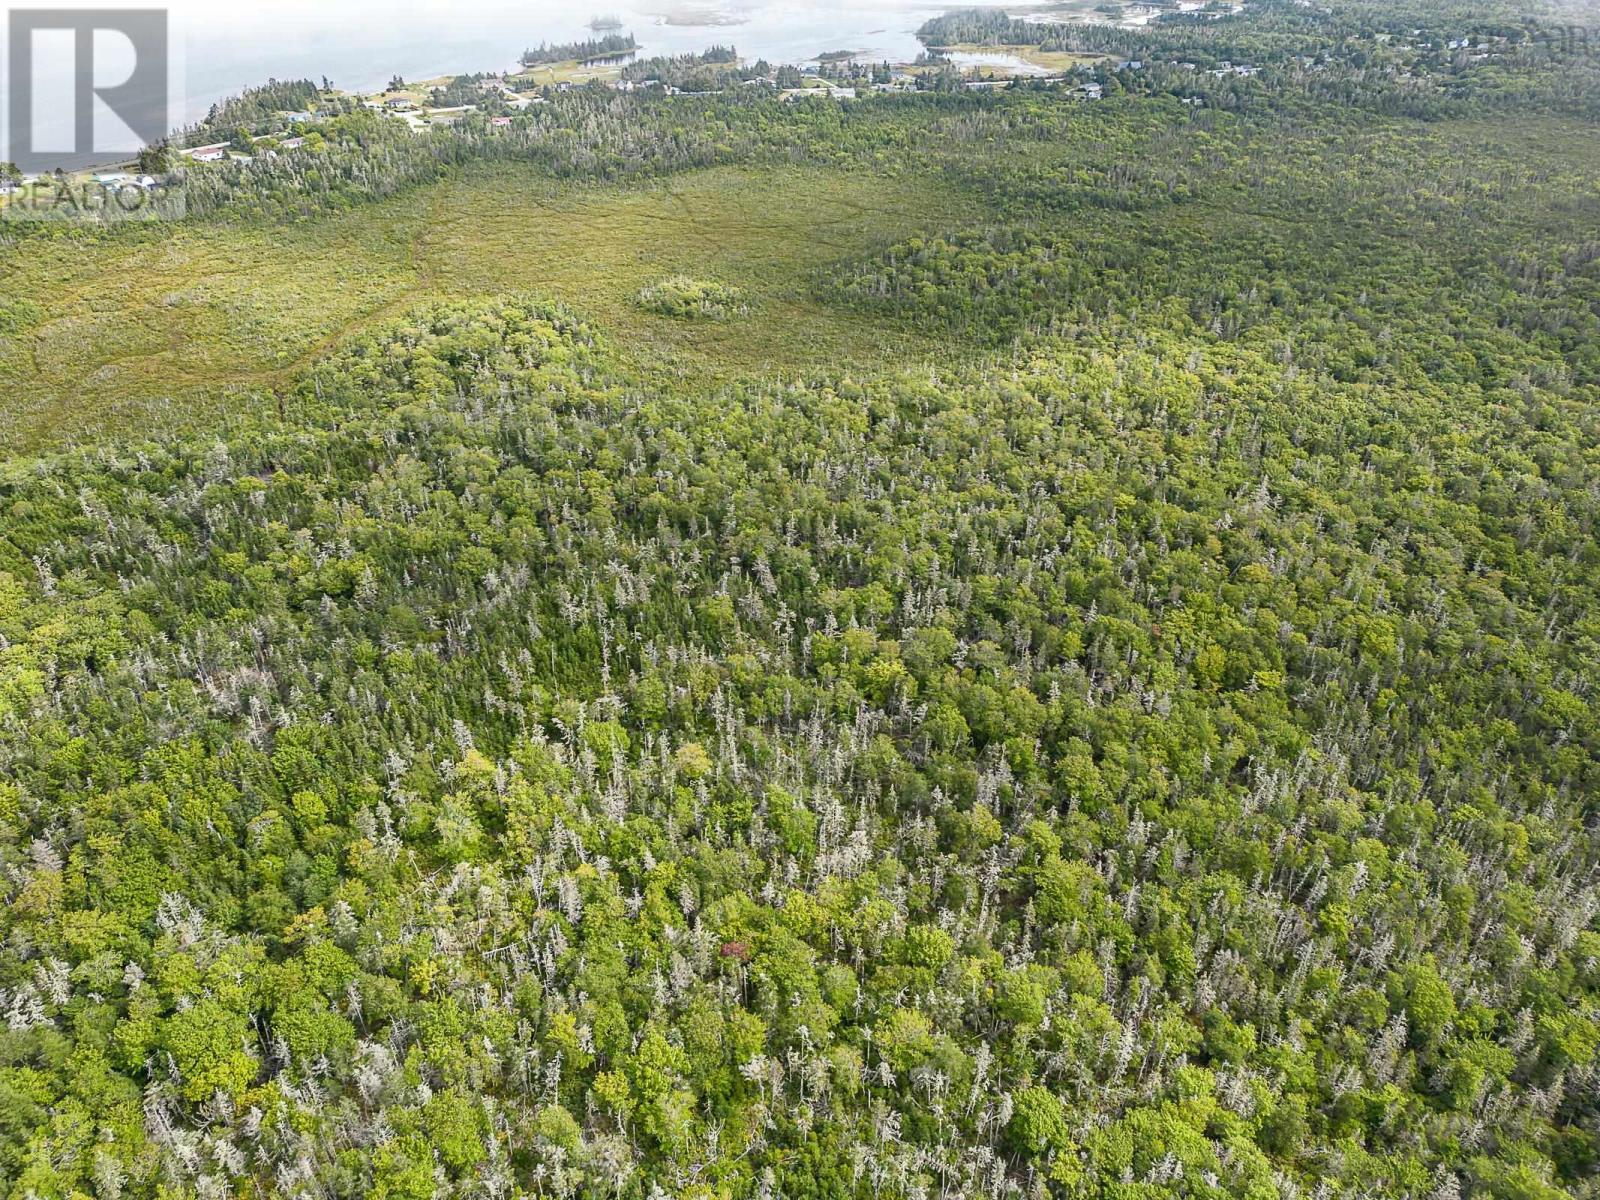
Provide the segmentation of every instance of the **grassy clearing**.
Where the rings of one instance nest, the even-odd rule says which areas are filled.
[[[949,176],[877,175],[833,167],[727,168],[681,174],[634,185],[558,184],[520,168],[483,166],[453,180],[331,219],[289,227],[162,226],[30,240],[0,251],[7,292],[0,308],[0,448],[17,453],[109,432],[204,424],[222,413],[261,402],[308,363],[359,331],[429,300],[531,290],[568,304],[603,330],[638,377],[717,386],[739,376],[920,361],[941,350],[934,335],[817,300],[811,285],[823,267],[868,257],[914,234],[955,230],[988,220],[979,197],[953,187]],[[1250,188],[1195,177],[1204,197],[1158,213],[1096,211],[1072,216],[1125,240],[1144,228],[1162,245],[1248,244],[1265,222],[1291,247],[1301,222],[1317,226],[1336,211],[1348,254],[1367,257],[1372,278],[1404,277],[1419,257],[1410,247],[1434,247],[1433,257],[1463,254],[1457,208],[1428,181],[1453,179],[1454,163],[1471,160],[1494,187],[1473,192],[1473,222],[1570,240],[1572,197],[1592,197],[1595,162],[1581,127],[1559,121],[1528,121],[1514,132],[1476,121],[1431,126],[1423,143],[1399,142],[1400,126],[1352,136],[1310,184],[1296,175],[1295,159],[1262,163]],[[748,314],[729,321],[682,321],[640,308],[640,290],[680,274],[737,288]],[[1025,151],[1040,173],[1076,160],[1065,144],[1030,144]],[[1546,181],[1538,202],[1527,199],[1526,179]],[[1468,224],[1466,251],[1483,246]]]
[[[673,177],[631,189],[557,188],[518,198],[515,176],[476,181],[453,192],[435,227],[429,259],[441,271],[436,287],[450,293],[532,287],[570,304],[594,318],[642,368],[656,364],[716,382],[764,369],[801,370],[841,362],[923,355],[934,343],[909,343],[903,331],[820,306],[809,294],[814,270],[884,242],[898,230],[918,230],[977,213],[973,204],[932,180],[887,180],[820,170],[755,171],[723,169]],[[640,310],[633,299],[644,286],[676,273],[712,277],[740,289],[752,315],[739,322],[687,324]]]
[[[1060,72],[1081,66],[1092,66],[1104,60],[1109,56],[1062,51],[1047,51],[1035,46],[1005,47],[1008,52],[1014,53],[1031,64],[1052,71]]]
[[[416,221],[364,222],[357,216],[312,227],[271,231],[170,226],[115,235],[31,243],[10,255],[8,276],[17,293],[34,297],[41,316],[0,341],[0,434],[9,448],[25,448],[89,432],[204,413],[238,402],[237,393],[265,383],[372,310],[405,294],[418,271]]]
[[[1109,56],[1063,51],[1046,51],[1035,45],[1014,44],[987,45],[975,43],[963,43],[946,48],[957,52],[993,55],[1010,55],[1034,67],[1053,72],[1063,72],[1079,66],[1092,66]],[[984,72],[1000,75],[1006,74],[1004,67],[984,67]]]
[[[0,444],[15,452],[104,432],[203,421],[228,408],[255,403],[308,362],[365,325],[429,299],[529,288],[571,305],[599,324],[637,365],[715,384],[754,370],[798,371],[836,363],[920,357],[934,347],[898,329],[828,309],[808,295],[814,270],[920,230],[973,216],[973,203],[933,180],[887,180],[823,169],[715,169],[629,187],[552,184],[515,169],[488,170],[327,221],[291,228],[164,227],[121,234],[34,242],[4,252],[11,294],[33,298],[32,317],[0,334]],[[713,276],[741,290],[752,316],[735,323],[684,323],[640,310],[632,298],[648,284],[678,273]]]
[[[510,77],[519,81],[530,80],[539,86],[554,86],[561,83],[580,84],[596,80],[609,81],[620,78],[625,62],[620,60],[588,61],[570,60],[525,68]]]
[[[435,87],[447,87],[455,77],[447,75],[424,80],[405,81],[403,87],[383,90],[374,97],[382,103],[392,99],[406,99],[421,107],[429,103],[432,91]]]

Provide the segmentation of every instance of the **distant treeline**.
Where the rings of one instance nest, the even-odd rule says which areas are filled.
[[[1050,27],[1013,18],[1003,10],[985,9],[963,9],[944,14],[926,21],[917,31],[917,37],[927,46],[1031,44],[1037,41],[1041,33]]]
[[[917,29],[918,39],[931,49],[959,45],[1029,45],[1048,52],[1070,52],[1149,62],[1187,62],[1205,70],[1226,62],[1263,66],[1320,64],[1315,89],[1356,97],[1360,104],[1413,115],[1435,115],[1423,101],[1427,94],[1458,100],[1490,92],[1529,99],[1534,93],[1576,109],[1593,90],[1595,60],[1586,30],[1525,16],[1493,15],[1456,3],[1404,12],[1362,2],[1336,12],[1290,0],[1253,0],[1246,11],[1230,15],[1211,5],[1199,12],[1165,11],[1149,24],[1133,28],[1106,23],[1061,23],[1021,20],[1000,9],[961,9],[930,19]],[[1507,71],[1527,72],[1523,85],[1505,89],[1490,80],[1443,82],[1446,76]],[[1470,59],[1464,45],[1492,41],[1494,58]],[[1432,81],[1421,87],[1410,86],[1425,75]],[[1394,103],[1394,92],[1406,93],[1403,103]]]
[[[520,61],[525,67],[551,63],[607,58],[631,53],[637,49],[637,42],[632,34],[611,33],[602,37],[561,44],[541,43],[539,47],[525,50]]]
[[[685,92],[725,94],[671,109],[594,84],[518,118],[514,128],[491,128],[484,117],[419,136],[348,101],[319,100],[312,82],[272,82],[216,107],[204,125],[178,139],[182,144],[234,140],[241,126],[263,132],[281,109],[320,108],[322,141],[315,156],[283,156],[186,172],[186,203],[192,219],[295,220],[352,206],[424,183],[473,160],[532,160],[559,177],[625,177],[774,155],[835,159],[841,152],[841,120],[863,148],[902,150],[909,137],[910,97],[856,104],[843,113],[826,104],[801,114],[775,109],[769,89],[738,86],[754,78],[774,79],[780,88],[801,85],[796,68],[740,63],[733,47],[714,47],[704,53],[629,62],[622,72],[624,81],[659,80]],[[1394,15],[1362,6],[1348,19],[1277,0],[1259,0],[1243,16],[1196,24],[1165,21],[1131,30],[1101,25],[1027,25],[1037,43],[1107,56],[1083,75],[1100,81],[1108,98],[1179,98],[1203,111],[1300,119],[1320,106],[1426,121],[1466,118],[1509,111],[1600,117],[1600,65],[1576,35],[1523,17],[1491,24],[1463,9],[1415,15],[1405,29],[1393,30]],[[1070,181],[1047,176],[1007,184],[1044,209],[1137,207],[1181,199],[1188,184],[1181,178],[1146,179],[1126,160]],[[1023,95],[1043,85],[1022,81],[1008,94],[977,95],[952,70],[919,79],[920,100],[971,121],[1015,119],[1050,100]],[[996,31],[1001,14],[956,14],[926,24],[919,33],[935,42],[985,36],[977,21]],[[1229,59],[1261,68],[1247,77],[1215,69]],[[1143,60],[1140,69],[1117,70],[1118,60]],[[478,103],[489,110],[494,98],[481,92]],[[831,66],[826,75],[851,83]]]

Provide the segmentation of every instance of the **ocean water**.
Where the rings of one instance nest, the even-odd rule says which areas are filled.
[[[372,92],[396,74],[408,79],[510,68],[526,47],[592,38],[589,22],[597,16],[617,17],[639,42],[642,55],[683,53],[731,43],[744,58],[803,65],[830,51],[848,50],[876,60],[907,61],[922,49],[913,33],[923,21],[954,6],[925,0],[692,0],[613,4],[596,0],[593,9],[541,0],[519,3],[497,0],[454,6],[423,0],[378,5],[370,0],[321,4],[290,0],[286,4],[240,6],[247,11],[227,11],[221,6],[190,4],[173,10],[183,29],[188,120],[197,119],[217,99],[269,78],[327,78],[344,90]]]

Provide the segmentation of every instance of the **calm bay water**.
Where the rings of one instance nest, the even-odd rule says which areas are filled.
[[[269,78],[329,78],[344,90],[375,91],[396,74],[409,79],[509,68],[526,47],[592,38],[589,22],[596,16],[615,16],[638,39],[642,55],[695,52],[714,44],[734,45],[744,58],[803,64],[829,51],[849,50],[877,60],[909,61],[921,48],[913,33],[922,22],[952,6],[926,0],[813,0],[738,0],[638,6],[597,0],[594,9],[538,0],[531,4],[492,0],[457,7],[429,2],[319,4],[293,0],[254,12],[220,12],[210,5],[175,9],[184,24],[188,118],[197,119],[217,99]]]

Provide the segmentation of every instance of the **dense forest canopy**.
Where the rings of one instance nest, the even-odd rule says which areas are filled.
[[[225,412],[154,434],[144,424],[0,453],[0,1188],[7,1197],[557,1197],[589,1200],[1351,1198],[1570,1200],[1600,1195],[1600,708],[1600,158],[1593,59],[1556,12],[1263,3],[1234,16],[1121,29],[955,14],[927,37],[1113,53],[1070,77],[1106,85],[1100,102],[1045,84],[975,92],[936,68],[913,94],[784,104],[727,50],[629,68],[727,86],[700,98],[578,87],[494,127],[480,116],[425,134],[305,83],[271,84],[214,110],[205,128],[257,130],[303,108],[306,150],[189,170],[181,227],[4,226],[0,260],[19,279],[71,270],[65,286],[0,297],[0,420],[14,423],[52,368],[114,327],[97,263],[158,264],[192,239],[291,262],[352,221],[418,264],[415,282],[247,384],[224,353],[186,340],[179,388],[219,376]],[[617,231],[534,253],[505,238],[520,286],[463,288],[428,274],[449,200],[498,189],[465,225],[485,242],[523,192],[557,205],[660,198],[626,255],[641,282],[594,277],[561,304],[549,283]],[[663,246],[698,177],[725,187],[803,168],[791,206],[817,205],[828,180],[870,181],[804,268],[775,206],[674,259]],[[309,322],[323,299],[310,284],[229,303],[211,258],[152,306],[218,338],[273,303]],[[743,355],[775,326],[802,342],[842,320],[927,349],[787,370]],[[854,211],[925,191],[927,219]],[[164,352],[148,315],[124,358]]]

